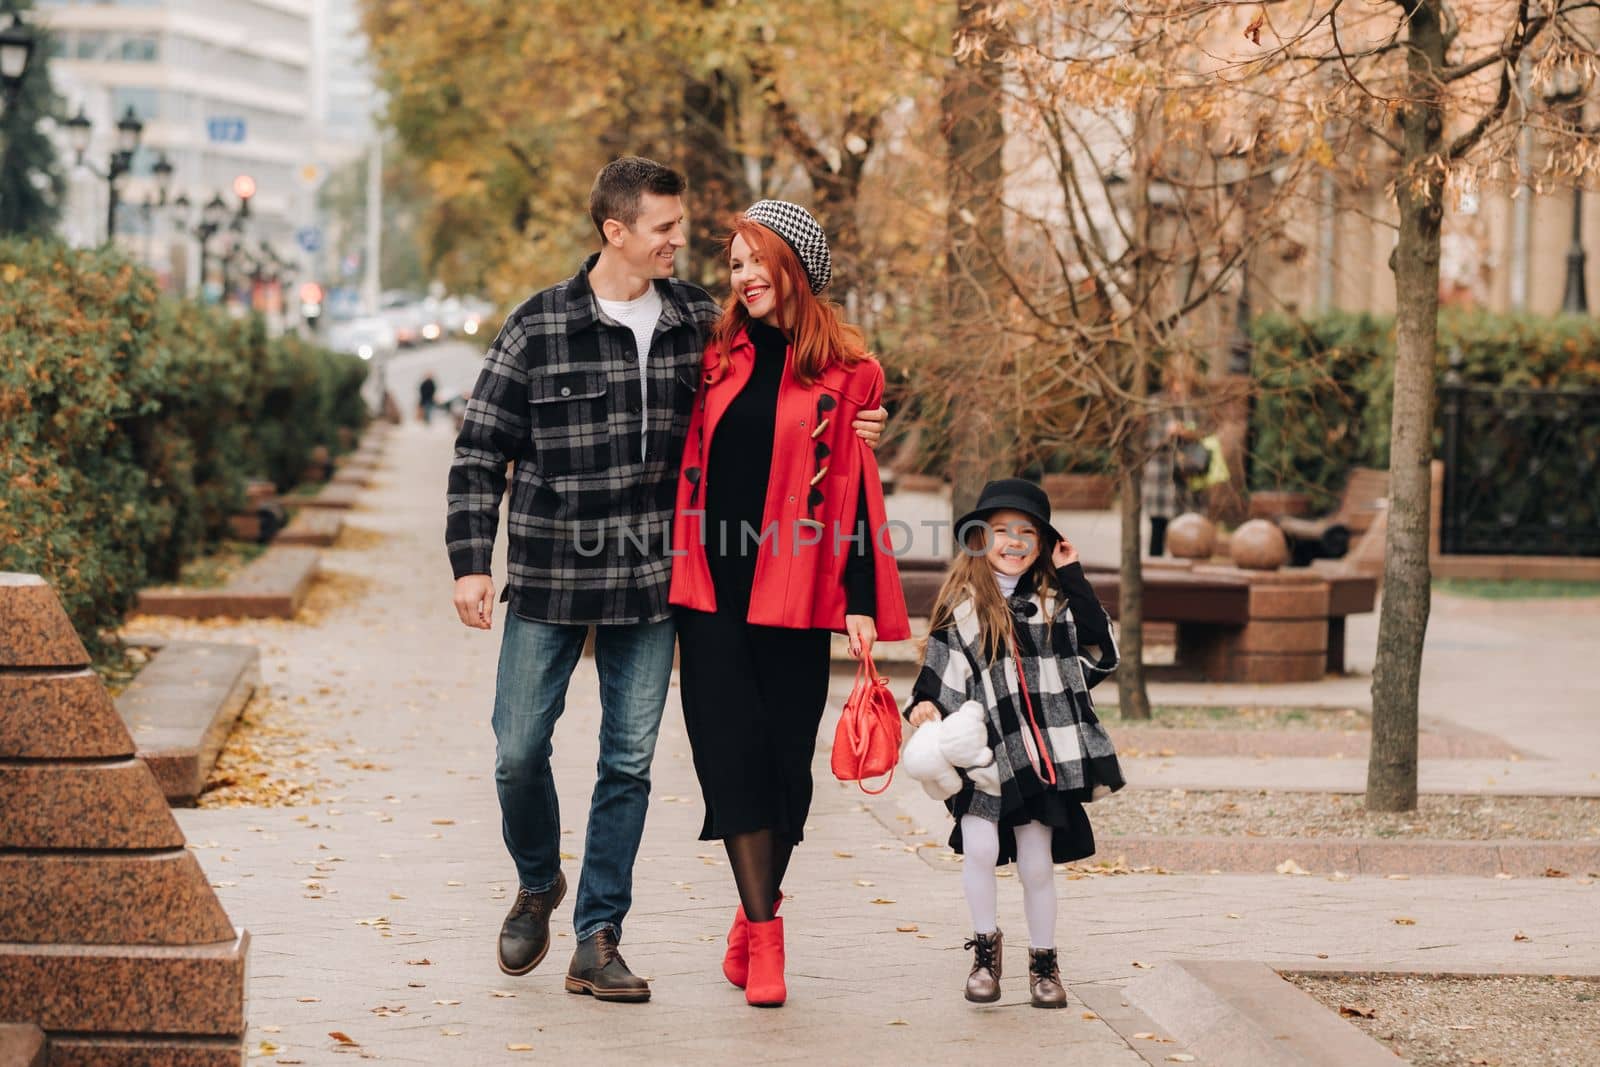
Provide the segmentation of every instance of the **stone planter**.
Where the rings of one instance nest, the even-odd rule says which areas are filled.
[[[1053,509],[1073,511],[1101,511],[1109,509],[1113,503],[1115,492],[1115,479],[1112,475],[1087,473],[1044,474],[1041,484],[1048,496]]]

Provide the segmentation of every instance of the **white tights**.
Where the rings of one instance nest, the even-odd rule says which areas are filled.
[[[1024,905],[1032,949],[1054,948],[1057,907],[1051,850],[1052,828],[1037,822],[1015,827],[1018,873],[1024,889]],[[961,827],[964,859],[962,871],[963,885],[976,933],[990,934],[997,929],[997,905],[996,866],[999,854],[999,828],[996,823],[968,815],[961,818]]]

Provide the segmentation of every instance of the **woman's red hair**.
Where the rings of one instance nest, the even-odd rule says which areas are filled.
[[[843,321],[837,305],[813,294],[800,260],[789,244],[771,230],[740,215],[723,244],[725,261],[735,236],[743,236],[754,257],[769,269],[777,296],[780,322],[786,322],[792,350],[791,364],[795,377],[805,385],[813,384],[833,361],[851,366],[868,356],[860,329]],[[733,338],[746,328],[751,318],[737,294],[730,293],[712,333],[712,343],[719,356],[718,375],[727,371]]]

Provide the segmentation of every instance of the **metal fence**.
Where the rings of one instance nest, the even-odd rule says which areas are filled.
[[[1453,368],[1440,389],[1440,405],[1445,471],[1440,545],[1445,554],[1577,556],[1600,556],[1600,390],[1544,390],[1467,384]]]

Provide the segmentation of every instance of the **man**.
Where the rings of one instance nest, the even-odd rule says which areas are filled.
[[[419,411],[421,419],[424,424],[430,424],[433,410],[436,402],[437,386],[431,371],[426,373],[419,385]]]
[[[591,191],[590,213],[603,245],[570,280],[534,295],[510,315],[488,353],[457,439],[449,480],[446,537],[455,578],[454,605],[465,626],[490,630],[494,599],[491,560],[508,465],[514,461],[509,519],[509,604],[499,663],[493,721],[503,836],[517,870],[520,891],[498,935],[499,966],[509,975],[527,974],[541,962],[550,947],[549,916],[567,892],[559,858],[560,819],[550,763],[552,733],[590,626],[595,626],[595,659],[601,690],[600,754],[574,915],[578,943],[565,982],[568,991],[616,1001],[648,1001],[650,987],[628,969],[618,950],[648,801],[650,767],[671,676],[675,635],[667,599],[671,562],[667,544],[679,465],[707,335],[720,310],[702,289],[673,277],[676,252],[685,246],[682,175],[650,160],[627,156],[602,168]],[[854,425],[873,444],[887,415],[881,408]]]

